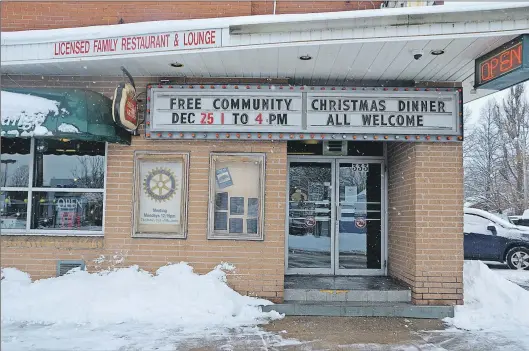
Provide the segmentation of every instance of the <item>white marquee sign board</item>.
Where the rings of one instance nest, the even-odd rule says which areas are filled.
[[[430,136],[443,136],[444,140],[462,136],[462,108],[460,91],[453,88],[434,89],[398,88],[347,88],[343,90],[332,90],[326,87],[312,87],[230,86],[159,86],[148,88],[146,136],[150,138],[231,138],[230,133],[246,133],[248,138],[265,133],[269,139],[283,138],[283,133],[288,133],[288,139],[308,138],[315,135],[347,138],[351,135],[358,135],[366,139],[377,139],[376,135],[393,136],[416,136],[416,140],[430,140]]]
[[[362,91],[354,93],[307,93],[307,131],[331,133],[369,133],[392,134],[457,134],[458,118],[458,103],[454,93],[438,92],[421,92],[391,91],[367,92]]]
[[[270,92],[266,94],[244,91],[187,91],[173,92],[168,89],[161,89],[153,92],[151,101],[152,105],[151,109],[152,113],[151,126],[152,130],[172,132],[188,131],[193,132],[207,132],[230,131],[234,132],[261,131],[296,132],[302,129],[302,96],[298,93],[280,93]]]

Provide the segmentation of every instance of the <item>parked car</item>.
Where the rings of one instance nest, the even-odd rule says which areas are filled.
[[[513,224],[508,221],[488,212],[482,210],[471,208],[464,208],[464,255],[465,259],[473,259],[487,261],[493,261],[505,263],[512,269],[523,270],[529,270],[529,227],[518,226]]]
[[[520,224],[518,223],[521,218],[521,216],[518,216],[514,215],[512,216],[508,216],[510,222],[516,225]]]
[[[522,215],[518,220],[517,225],[522,226],[528,226],[529,228],[529,209],[526,209]]]

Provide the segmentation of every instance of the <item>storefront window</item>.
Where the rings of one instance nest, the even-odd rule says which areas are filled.
[[[34,161],[34,177],[33,186],[38,187],[63,188],[92,188],[103,189],[104,185],[105,151],[105,147],[104,143],[96,143],[78,142],[72,141],[64,142],[52,140],[48,141],[40,140],[36,140],[36,151]]]
[[[0,171],[0,185],[2,188],[11,187],[22,187],[27,188],[29,184],[29,166],[31,161],[30,148],[30,140],[26,139],[12,139],[2,138],[1,143],[1,151],[0,160],[1,164]]]
[[[97,142],[11,138],[1,138],[1,179],[2,184],[1,201],[1,228],[10,233],[23,232],[31,232],[47,234],[61,233],[76,234],[103,232],[103,207],[105,168],[105,144]]]
[[[225,154],[213,153],[211,157],[210,182],[210,198],[208,232],[208,239],[215,239],[263,240],[263,224],[264,178],[265,158],[264,154]]]

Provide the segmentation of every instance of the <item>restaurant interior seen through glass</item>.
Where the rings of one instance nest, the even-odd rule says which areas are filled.
[[[3,229],[37,232],[72,231],[102,233],[103,206],[105,182],[105,142],[99,142],[22,138],[1,138],[1,158],[0,181],[2,188],[0,209]]]

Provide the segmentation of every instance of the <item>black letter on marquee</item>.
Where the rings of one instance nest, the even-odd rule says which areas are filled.
[[[362,115],[363,125],[367,125],[367,126],[371,125],[371,119],[372,115],[363,115],[365,114]]]

